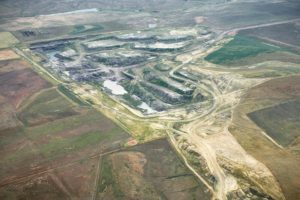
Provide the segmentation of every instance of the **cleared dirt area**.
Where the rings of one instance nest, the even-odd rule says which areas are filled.
[[[247,117],[247,114],[258,110],[271,107],[279,104],[280,103],[299,98],[300,94],[300,76],[292,76],[290,77],[275,79],[264,83],[251,89],[243,98],[239,106],[235,110],[233,114],[233,121],[230,127],[230,131],[247,152],[266,165],[271,171],[279,182],[280,185],[287,200],[295,200],[300,199],[299,187],[300,174],[299,165],[300,167],[299,151],[294,148],[283,148],[277,145],[269,139],[263,134],[263,130],[259,127]],[[288,122],[292,123],[292,120]]]
[[[203,184],[197,180],[178,158],[171,148],[167,140],[161,139],[133,147],[121,152],[114,153],[103,158],[98,189],[98,194],[97,199],[178,199],[190,199],[210,199],[210,194]]]
[[[16,59],[20,57],[13,51],[8,49],[6,50],[0,50],[0,61],[7,60]]]

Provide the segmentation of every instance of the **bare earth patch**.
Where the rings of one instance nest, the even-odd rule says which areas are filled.
[[[9,50],[0,50],[0,61],[7,60],[16,59],[20,57],[13,51],[8,49]]]
[[[204,22],[205,18],[206,17],[200,16],[198,16],[194,18],[195,22],[198,24],[200,24]]]

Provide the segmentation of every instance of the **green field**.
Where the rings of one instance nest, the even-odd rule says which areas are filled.
[[[290,144],[300,136],[300,131],[299,133],[300,127],[300,103],[299,99],[294,101],[291,101],[284,103],[278,105],[273,107],[267,108],[249,113],[248,116],[260,127],[271,137],[279,144],[285,147],[289,146]]]
[[[281,48],[264,43],[256,39],[240,35],[236,35],[238,36],[235,36],[233,40],[232,40],[226,44],[221,48],[205,57],[205,60],[211,62],[215,64],[225,65],[229,65],[243,59],[254,57],[260,54],[266,53],[270,53],[275,52],[281,50]]]

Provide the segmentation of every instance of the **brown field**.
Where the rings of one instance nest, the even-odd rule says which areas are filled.
[[[251,89],[244,97],[234,113],[232,126],[230,128],[231,133],[235,136],[238,141],[246,150],[248,152],[268,167],[276,177],[280,184],[287,200],[296,200],[300,199],[300,159],[298,150],[286,148],[287,149],[282,149],[277,146],[268,139],[261,133],[262,131],[258,126],[247,117],[248,113],[268,107],[270,107],[289,100],[300,99],[300,76],[292,76],[284,78],[274,79]]]
[[[126,150],[111,154],[104,157],[101,163],[101,171],[98,186],[98,194],[97,199],[149,199],[169,199],[186,200],[199,199],[206,200],[210,199],[210,195],[205,186],[196,179],[193,175],[178,158],[176,154],[173,151],[166,139],[162,139],[129,148]]]
[[[29,68],[28,64],[21,60],[0,61],[0,115],[1,119],[0,128],[0,199],[8,200],[15,199],[89,199],[94,193],[96,173],[98,168],[99,158],[103,153],[112,151],[120,148],[126,143],[129,136],[111,121],[93,109],[85,106],[80,106],[60,94],[55,86],[50,85]]]
[[[0,50],[0,61],[7,60],[16,59],[20,57],[13,51],[8,49],[7,49],[5,50]]]
[[[30,69],[28,64],[23,61],[18,60],[14,61],[5,62],[4,65],[0,65],[0,94],[5,97],[8,102],[16,108],[22,101],[35,93],[43,88],[49,87],[51,85],[44,80],[33,71]]]
[[[90,199],[92,195],[94,188],[94,181],[95,177],[96,167],[98,163],[98,158],[83,160],[70,166],[59,168],[40,174],[30,177],[26,178],[23,180],[0,188],[0,199],[42,199],[46,200],[73,199]]]
[[[1,117],[0,126],[0,130],[2,130],[19,126],[20,123],[16,115],[16,110],[19,104],[21,104],[23,100],[32,95],[36,92],[42,89],[50,86],[47,82],[42,79],[35,73],[28,68],[28,64],[26,62],[19,60],[12,60],[8,61],[1,61],[0,64],[0,119]]]
[[[1,158],[0,165],[0,188],[4,188],[5,192],[0,192],[2,196],[6,194],[8,187],[14,187],[21,183],[21,195],[32,178],[43,176],[55,170],[59,175],[56,174],[61,181],[70,180],[68,188],[75,188],[71,194],[72,198],[78,195],[86,195],[92,193],[91,188],[80,184],[83,179],[88,179],[88,184],[92,184],[95,182],[93,174],[94,172],[89,164],[81,164],[87,162],[92,162],[93,167],[97,166],[100,155],[108,151],[120,148],[122,143],[127,141],[128,135],[125,133],[112,122],[99,113],[88,108],[82,108],[77,115],[68,116],[30,127],[23,126],[17,129],[10,130],[1,132],[1,137],[0,154]],[[33,189],[33,193],[43,193],[43,190]],[[87,191],[81,193],[76,193],[78,189]],[[30,190],[23,195],[30,197]],[[56,187],[60,187],[61,183],[56,183]],[[7,195],[3,199],[10,199]],[[60,171],[65,168],[67,171]],[[66,194],[70,193],[63,191]]]

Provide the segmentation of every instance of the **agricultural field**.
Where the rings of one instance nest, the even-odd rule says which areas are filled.
[[[230,67],[236,67],[245,65],[249,65],[263,62],[268,61],[274,60],[290,62],[300,63],[299,54],[279,46],[276,46],[270,43],[267,43],[259,39],[258,39],[240,34],[238,34],[230,41],[224,45],[224,46],[208,55],[205,59],[207,61],[215,64],[222,65]]]
[[[250,118],[252,120],[266,132],[269,136],[273,138],[276,142],[285,147],[293,145],[294,141],[299,140],[300,117],[299,115],[300,111],[300,102],[296,100],[296,101],[287,102],[271,107],[249,113],[248,115]]]
[[[181,199],[198,199],[209,200],[211,195],[202,183],[195,179],[193,175],[176,156],[173,150],[165,139],[162,139],[151,142],[126,149],[126,150],[118,152],[105,156],[101,162],[101,171],[98,186],[98,190],[97,199]]]

